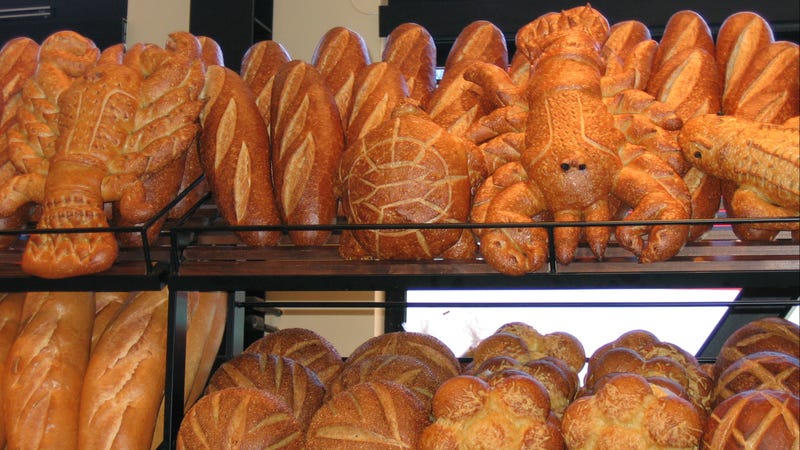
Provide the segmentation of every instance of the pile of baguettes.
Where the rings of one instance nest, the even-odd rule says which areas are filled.
[[[177,449],[249,448],[314,449],[562,449],[627,448],[646,449],[796,448],[800,439],[800,327],[780,317],[752,321],[734,332],[725,343],[715,363],[701,364],[688,352],[643,330],[631,330],[599,348],[587,359],[579,339],[565,332],[540,333],[528,323],[508,323],[476,343],[462,363],[444,343],[431,335],[414,332],[393,332],[367,339],[343,361],[332,343],[314,331],[301,328],[284,329],[266,335],[214,370],[203,396],[186,412],[178,433]],[[582,385],[577,372],[586,369]]]
[[[167,350],[168,291],[119,292],[41,292],[0,294],[0,449],[150,449],[162,444]],[[226,292],[190,293],[187,302],[188,318],[184,399],[188,408],[202,395],[222,340],[228,303]]]

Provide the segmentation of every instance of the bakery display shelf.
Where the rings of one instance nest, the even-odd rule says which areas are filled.
[[[191,184],[151,218],[143,224],[134,226],[113,226],[98,228],[36,230],[35,222],[22,229],[0,230],[0,238],[11,236],[13,241],[10,245],[0,250],[0,292],[55,291],[125,291],[160,290],[166,285],[169,272],[171,249],[171,242],[168,236],[170,228],[185,221],[185,217],[172,218],[170,214],[176,206],[194,190],[199,188],[202,176]],[[68,233],[99,232],[124,233],[141,242],[141,246],[120,247],[115,263],[106,271],[95,274],[59,279],[46,279],[26,274],[21,267],[22,255],[29,236],[34,234],[57,233]],[[156,236],[156,227],[161,227]]]

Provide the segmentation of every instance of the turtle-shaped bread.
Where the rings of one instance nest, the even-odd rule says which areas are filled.
[[[343,210],[349,224],[404,224],[403,228],[357,228],[344,230],[340,243],[340,254],[346,259],[426,260],[439,257],[450,258],[464,258],[473,257],[477,249],[471,230],[457,227],[412,228],[408,224],[464,223],[468,221],[471,199],[471,182],[479,171],[472,171],[471,167],[483,166],[476,147],[466,140],[453,136],[414,107],[403,105],[390,117],[348,147],[343,156],[339,172],[339,191]]]

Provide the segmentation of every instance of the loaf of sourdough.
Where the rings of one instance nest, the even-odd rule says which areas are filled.
[[[394,28],[387,37],[382,55],[382,60],[397,68],[403,76],[408,87],[409,97],[419,104],[424,104],[436,87],[436,69],[437,63],[435,42],[427,29],[417,23],[404,23]]]
[[[5,448],[6,439],[5,424],[5,415],[6,403],[4,399],[2,386],[3,386],[2,378],[5,371],[6,359],[12,345],[17,336],[21,321],[22,309],[25,297],[25,293],[0,293],[0,448]]]
[[[372,450],[386,450],[402,448],[418,448],[419,437],[423,429],[429,422],[429,412],[418,398],[406,387],[398,383],[381,381],[372,381],[356,385],[335,395],[322,406],[314,415],[306,435],[307,448],[321,450],[338,450],[346,448],[368,448]]]
[[[706,423],[700,449],[707,450],[725,448],[767,449],[787,449],[800,447],[800,397],[785,391],[765,390],[749,390],[731,396],[714,408]]]
[[[347,116],[349,118],[345,128],[345,143],[347,147],[383,122],[390,119],[396,107],[409,99],[409,90],[402,73],[394,66],[386,62],[377,62],[364,67],[357,74],[353,89],[351,108]]]
[[[445,72],[460,62],[470,60],[487,62],[495,65],[506,70],[509,60],[507,46],[505,38],[501,30],[492,22],[485,20],[476,20],[467,25],[457,36],[449,52],[445,64]]]
[[[423,362],[432,370],[436,378],[440,383],[461,373],[460,363],[455,355],[449,347],[436,337],[425,333],[400,331],[381,334],[368,339],[351,352],[345,363],[346,367],[357,363],[361,360],[381,355],[405,355],[413,357]]]
[[[208,179],[218,208],[224,219],[231,225],[279,225],[280,221],[270,176],[271,157],[266,127],[255,103],[255,97],[239,75],[230,69],[212,65],[207,68],[205,85],[201,97],[207,101],[200,116],[202,127],[199,147],[201,164]],[[280,237],[280,231],[265,230],[261,231],[244,231],[236,233],[246,244],[256,246],[274,245]]]
[[[337,210],[337,200],[334,195],[334,177],[344,146],[344,133],[343,124],[333,96],[325,80],[315,67],[302,61],[296,60],[283,65],[275,76],[271,98],[270,131],[273,147],[272,171],[277,203],[283,222],[288,225],[330,225],[335,221]],[[326,242],[332,231],[324,230],[290,230],[289,237],[295,245],[320,245]]]
[[[78,449],[150,448],[154,430],[165,387],[168,293],[166,288],[160,291],[142,291],[135,294],[121,307],[119,314],[108,327],[97,342],[88,364],[81,392]]]
[[[724,342],[715,363],[714,371],[717,378],[733,363],[743,357],[757,352],[768,351],[784,353],[796,358],[800,358],[800,327],[787,319],[772,317],[767,317],[752,321],[742,326],[732,333]]]
[[[256,353],[262,355],[280,355],[294,360],[313,371],[327,388],[341,370],[344,364],[341,356],[333,344],[319,333],[305,328],[287,328],[271,332],[254,342],[244,349],[244,353]]]
[[[8,353],[2,379],[3,399],[5,403],[5,423],[8,448],[23,449],[79,449],[79,417],[81,398],[81,390],[88,364],[95,307],[92,293],[64,292],[31,292],[26,295],[18,334]]]
[[[298,422],[304,430],[308,427],[312,416],[322,404],[326,393],[325,387],[313,371],[291,358],[273,354],[249,353],[245,352],[238,355],[221,364],[208,381],[206,392],[208,394],[232,387],[242,387],[262,389],[281,398],[291,410]]]
[[[268,128],[270,122],[271,96],[274,77],[280,67],[291,59],[287,51],[280,43],[270,40],[264,40],[256,43],[249,47],[242,59],[240,73],[242,77],[256,97],[256,103],[264,121]]]
[[[800,364],[797,357],[778,352],[763,351],[754,353],[741,357],[723,371],[715,381],[713,396],[713,405],[715,406],[733,395],[750,390],[782,390],[800,397]]]
[[[235,448],[247,449],[252,448],[267,448],[279,450],[301,450],[306,448],[302,429],[289,408],[280,398],[264,390],[254,388],[232,387],[205,395],[186,412],[178,432],[176,449],[181,450],[211,450]]]
[[[347,121],[347,114],[351,107],[353,86],[356,75],[363,67],[371,63],[371,58],[366,43],[361,35],[357,32],[342,26],[338,26],[330,29],[322,36],[315,49],[310,62],[321,75],[333,95],[342,123]]]
[[[653,63],[653,71],[657,72],[670,60],[687,49],[700,49],[711,55],[715,55],[715,45],[710,27],[704,18],[698,12],[691,10],[680,10],[672,15],[668,20],[659,43]]]

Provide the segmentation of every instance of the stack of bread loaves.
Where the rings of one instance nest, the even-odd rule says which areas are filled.
[[[161,444],[163,432],[163,405],[165,385],[168,294],[165,290],[124,293],[37,292],[0,295],[0,413],[0,444],[14,449],[110,449],[114,448],[147,449]],[[207,380],[221,343],[226,315],[227,295],[221,292],[195,293],[189,294],[184,402],[187,407],[197,400]]]

